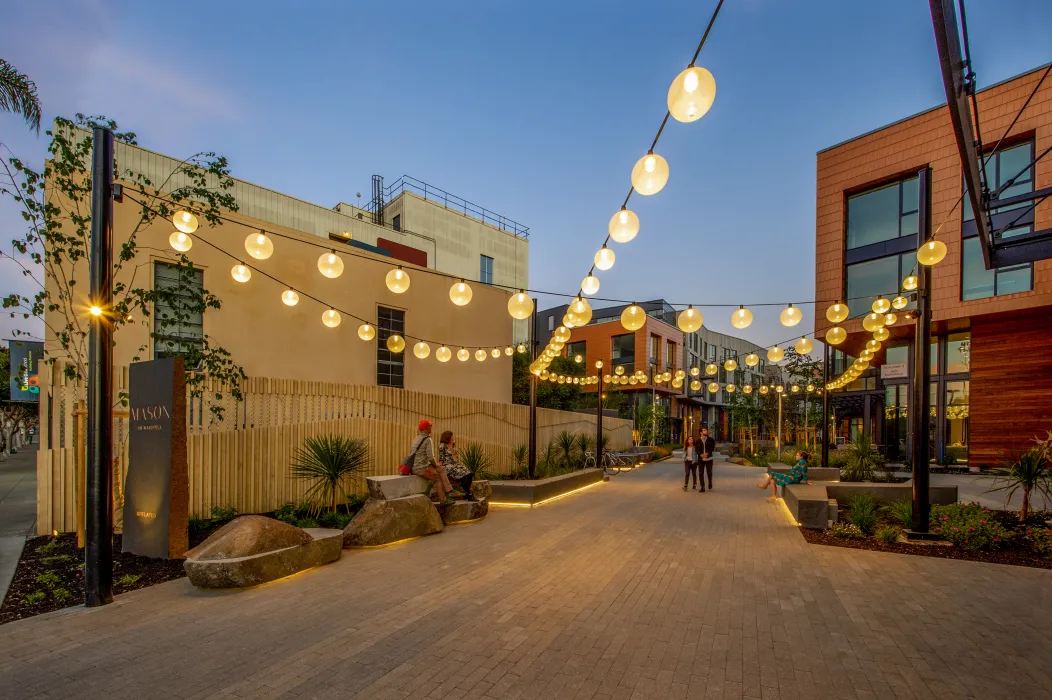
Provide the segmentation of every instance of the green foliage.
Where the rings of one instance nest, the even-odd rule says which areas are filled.
[[[292,502],[286,502],[274,511],[274,518],[291,525],[296,525],[297,519],[298,519],[297,506]]]
[[[60,564],[72,561],[73,557],[69,555],[58,555],[56,556],[44,557],[40,559],[41,563],[47,566],[50,566],[56,564]]]
[[[320,526],[324,528],[337,529],[344,529],[351,519],[350,515],[336,511],[324,511],[318,515],[317,521]],[[300,527],[308,527],[301,524]]]
[[[875,530],[874,535],[876,539],[886,544],[894,544],[898,543],[901,533],[900,529],[897,527],[889,525],[882,525]]]
[[[663,439],[668,429],[668,418],[665,408],[661,405],[648,404],[640,407],[637,413],[637,424],[640,431],[640,442],[652,445]]]
[[[22,117],[28,126],[35,130],[39,135],[42,108],[35,83],[25,74],[20,72],[6,60],[0,58],[0,110],[17,114]]]
[[[913,504],[911,500],[897,500],[885,506],[883,510],[891,519],[897,522],[906,529],[912,529],[912,524]]]
[[[864,537],[863,531],[856,525],[852,523],[836,521],[828,531],[830,535],[840,538],[857,539]]]
[[[306,494],[307,500],[319,508],[323,503],[331,506],[332,511],[336,511],[338,495],[346,502],[348,494],[345,488],[346,481],[356,479],[368,468],[370,461],[368,442],[364,439],[333,435],[306,438],[303,447],[297,450],[291,469],[291,476],[311,482]]]
[[[545,478],[552,475],[552,474],[559,464],[559,450],[554,442],[550,442],[541,452],[538,456],[536,478]]]
[[[296,521],[296,526],[302,528],[316,528],[320,527],[318,520],[313,518],[308,517],[306,518],[301,518]]]
[[[222,522],[232,520],[238,516],[238,512],[236,508],[230,507],[214,506],[210,512],[211,520],[217,522]]]
[[[59,587],[51,590],[52,597],[59,602],[63,602],[68,600],[72,598],[73,594],[69,590],[65,588]]]
[[[850,461],[850,456],[847,450],[840,450],[830,449],[828,462],[827,466],[831,468],[836,468],[845,469]]]
[[[568,468],[572,468],[575,462],[578,449],[578,442],[577,435],[564,430],[557,437],[555,442],[556,446],[559,451],[562,465]]]
[[[470,470],[473,476],[478,477],[491,468],[493,463],[491,458],[485,451],[481,444],[474,442],[469,442],[457,451],[462,464]]]
[[[516,353],[513,357],[513,369],[512,378],[514,403],[528,405],[529,401],[529,381],[538,381],[537,390],[537,403],[539,407],[563,410],[576,410],[581,400],[582,392],[579,384],[568,383],[564,384],[533,379],[529,371],[530,358],[528,353]],[[557,355],[548,368],[551,373],[569,376],[584,376],[584,367],[574,362],[572,358]]]
[[[878,512],[879,504],[875,495],[865,493],[851,495],[848,502],[848,520],[866,534],[871,533],[878,521]]]
[[[970,551],[984,551],[997,549],[1005,545],[1013,535],[995,519],[991,511],[977,503],[965,504],[956,504],[933,506],[931,510],[931,531],[954,544],[954,546]]]
[[[367,497],[357,494],[353,494],[347,498],[347,511],[352,517],[360,511],[367,501]]]
[[[49,541],[42,545],[37,550],[38,552],[48,554],[56,551],[61,548],[61,541],[56,537],[52,537]]]
[[[1033,552],[1041,556],[1048,557],[1052,557],[1052,529],[1048,528],[1027,528],[1024,534],[1025,540],[1030,546]]]
[[[512,450],[512,457],[514,464],[514,468],[516,472],[520,472],[526,469],[528,465],[529,453],[528,448],[526,444],[519,444]]]
[[[35,579],[38,583],[47,586],[54,586],[61,583],[61,577],[54,572],[50,571],[46,571],[37,575]]]
[[[26,595],[25,595],[23,599],[27,604],[34,605],[38,604],[42,602],[46,599],[46,593],[42,591],[34,591]]]
[[[206,531],[211,524],[211,520],[209,519],[196,516],[189,516],[188,521],[188,534],[192,537],[200,534]]]
[[[141,579],[141,575],[133,574],[125,574],[117,579],[116,583],[121,586],[125,587],[129,587],[133,585]]]
[[[872,481],[874,477],[874,470],[883,463],[883,458],[873,450],[873,443],[869,436],[862,434],[855,437],[848,446],[846,451],[848,455],[846,464],[841,471],[841,481],[853,482]]]
[[[1022,502],[1019,516],[1020,522],[1025,522],[1029,515],[1029,508],[1032,496],[1035,492],[1044,496],[1045,500],[1052,500],[1052,472],[1046,452],[1040,444],[1031,448],[1013,458],[1007,459],[1004,467],[983,472],[982,476],[993,480],[994,486],[985,493],[1004,492],[1007,503],[1017,492],[1022,491]]]

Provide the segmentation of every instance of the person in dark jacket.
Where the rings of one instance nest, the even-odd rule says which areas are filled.
[[[708,489],[712,491],[713,485],[712,481],[713,467],[713,457],[715,450],[715,440],[709,436],[709,432],[707,428],[702,428],[700,439],[696,442],[696,446],[698,454],[699,474],[699,492],[705,492],[705,478],[707,473]]]

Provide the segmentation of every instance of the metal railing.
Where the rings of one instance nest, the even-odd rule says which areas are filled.
[[[406,190],[420,196],[426,200],[442,204],[444,208],[459,212],[502,230],[523,238],[529,238],[529,228],[503,215],[498,214],[439,188],[407,175],[403,176],[389,186],[383,188],[385,204]],[[372,213],[376,209],[376,200],[369,202],[363,209]]]

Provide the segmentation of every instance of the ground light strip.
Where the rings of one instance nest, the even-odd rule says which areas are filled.
[[[535,503],[521,503],[499,502],[490,501],[490,505],[497,506],[523,507],[530,508],[542,505],[553,501],[585,490],[597,486],[602,485],[604,481],[600,481],[586,485],[559,495],[553,496]]]
[[[422,536],[415,536],[388,543],[377,545],[361,545],[348,547],[351,549],[376,549],[390,547],[396,545],[413,541],[418,539]]]
[[[785,515],[792,525],[800,528],[800,523],[796,521],[795,517],[792,514],[785,502],[783,498],[776,498],[777,502],[779,503]]]

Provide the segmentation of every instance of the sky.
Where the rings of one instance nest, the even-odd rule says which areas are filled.
[[[322,205],[367,198],[373,173],[391,182],[405,173],[530,226],[530,287],[574,293],[629,187],[632,164],[645,153],[665,113],[668,84],[692,57],[716,0],[681,2],[461,0],[430,2],[153,2],[7,0],[0,29],[0,55],[36,80],[48,122],[57,115],[103,114],[138,134],[139,145],[176,157],[212,150],[228,157],[234,176]],[[635,241],[616,247],[618,262],[602,279],[601,297],[703,304],[800,303],[814,298],[815,152],[945,101],[927,3],[905,0],[879,2],[727,0],[698,61],[716,77],[717,95],[710,113],[692,125],[669,121],[656,150],[670,162],[671,180],[660,194],[631,200],[643,224]],[[1051,61],[1052,4],[1044,0],[970,0],[967,7],[975,70],[982,87]],[[48,144],[12,115],[0,114],[0,142],[39,168]],[[757,310],[752,328],[734,333],[764,345],[787,339],[774,307]],[[0,250],[24,230],[9,201],[0,202]],[[12,261],[0,259],[0,293],[29,289]],[[729,333],[729,308],[703,308],[708,328]],[[0,338],[9,338],[14,327],[40,334],[40,324],[0,318]],[[811,328],[811,305],[800,328]],[[541,297],[542,309],[559,302]]]

